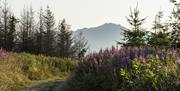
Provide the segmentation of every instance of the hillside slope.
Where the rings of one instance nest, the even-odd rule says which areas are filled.
[[[83,34],[86,38],[88,41],[90,48],[91,51],[99,51],[101,49],[111,48],[113,44],[115,47],[116,45],[116,41],[124,41],[122,40],[123,38],[123,30],[125,30],[127,29],[121,26],[121,25],[110,23],[106,23],[102,25],[97,27],[90,28],[86,28],[80,29],[74,32],[73,35],[74,36],[78,34],[79,32],[83,32]]]
[[[33,55],[25,53],[6,53],[6,55],[2,56],[0,56],[0,91],[21,91],[18,89],[21,89],[33,83],[34,82],[51,79],[61,79],[61,80],[65,79],[68,75],[76,66],[76,65],[75,61],[67,60],[55,57],[47,57],[40,55]]]

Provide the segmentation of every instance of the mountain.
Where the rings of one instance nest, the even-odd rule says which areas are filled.
[[[96,52],[100,50],[101,49],[112,48],[112,45],[116,46],[116,41],[122,41],[123,37],[123,30],[126,30],[126,28],[120,25],[112,23],[106,23],[97,27],[89,28],[78,29],[77,31],[73,32],[73,36],[75,36],[80,32],[82,32],[85,37],[88,41],[89,47],[90,45],[90,52],[94,52],[94,51]]]

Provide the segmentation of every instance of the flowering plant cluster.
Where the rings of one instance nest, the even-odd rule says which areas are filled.
[[[4,57],[6,55],[6,51],[5,50],[1,48],[0,51],[0,58]]]
[[[180,50],[176,50],[174,49],[170,50],[162,49],[148,48],[150,47],[144,48],[138,48],[124,47],[126,48],[122,48],[119,50],[107,50],[109,49],[102,51],[104,50],[100,50],[100,52],[98,53],[94,53],[89,55],[85,58],[84,59],[83,61],[89,61],[87,60],[95,61],[95,63],[99,63],[103,61],[112,61],[114,59],[118,61],[123,62],[131,61],[135,59],[137,59],[143,62],[147,62],[147,58],[150,56],[153,56],[161,60],[162,61],[166,61],[170,59],[172,58],[170,57],[180,56]]]
[[[79,61],[79,66],[72,76],[70,81],[69,82],[70,87],[75,89],[72,90],[77,91],[79,90],[90,91],[86,89],[91,89],[91,91],[143,91],[147,90],[148,91],[167,91],[171,90],[175,91],[180,88],[178,83],[180,82],[178,79],[179,79],[178,75],[179,75],[178,69],[180,62],[180,50],[176,49],[159,49],[146,47],[142,48],[133,47],[124,47],[126,48],[122,48],[119,50],[102,50],[98,53],[93,53],[88,55],[83,59]],[[74,87],[78,84],[83,84],[86,83],[85,85],[81,85],[82,88],[77,88]]]

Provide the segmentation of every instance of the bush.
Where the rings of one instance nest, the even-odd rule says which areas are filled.
[[[150,48],[121,48],[123,49],[113,51],[109,50],[101,51],[98,53],[91,54],[87,56],[84,60],[80,61],[79,64],[78,68],[72,74],[68,81],[68,91],[177,91],[177,89],[180,89],[180,85],[179,68],[180,65],[175,62],[180,58],[180,51],[178,50],[170,50]]]

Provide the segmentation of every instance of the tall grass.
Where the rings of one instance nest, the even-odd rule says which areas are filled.
[[[6,53],[6,55],[2,56],[0,59],[0,91],[13,91],[17,90],[25,85],[30,82],[34,80],[41,80],[55,77],[62,78],[64,77],[76,67],[76,63],[73,61],[69,59],[63,59],[55,57],[47,57],[40,55],[38,56],[25,53],[15,54],[17,53]]]

